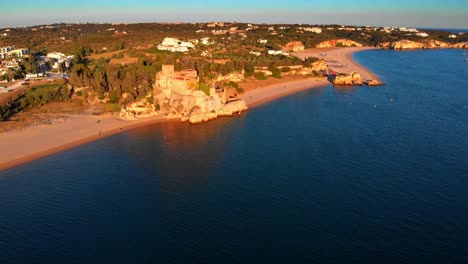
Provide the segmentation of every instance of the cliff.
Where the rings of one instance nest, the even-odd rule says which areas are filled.
[[[153,95],[143,100],[126,105],[121,110],[120,117],[124,119],[135,119],[157,115],[163,115],[170,119],[178,118],[182,121],[187,121],[193,124],[207,121],[215,118],[219,116],[226,116],[235,115],[248,109],[245,102],[241,100],[233,102],[226,102],[226,90],[217,91],[205,84],[200,84],[198,76],[196,71],[192,70],[175,71],[173,65],[162,65],[162,70],[156,74]]]
[[[187,121],[192,124],[196,124],[209,121],[216,118],[220,116],[232,116],[238,114],[243,111],[247,110],[248,108],[243,100],[240,100],[229,102],[223,105],[217,105],[216,107],[210,99],[207,103],[194,106],[188,115],[173,114],[172,116],[177,118],[181,117],[181,121]]]
[[[140,118],[144,118],[154,116],[158,114],[155,110],[155,109],[154,105],[150,104],[147,99],[144,99],[139,101],[128,104],[123,108],[122,108],[120,114],[119,112],[119,116],[121,119],[130,120],[135,120]]]
[[[437,40],[434,40],[430,39],[432,40],[427,40],[419,42],[407,40],[402,40],[394,42],[389,42],[381,43],[379,46],[386,49],[404,50],[409,49],[424,49],[447,48],[468,48],[468,42],[464,42],[453,44]]]
[[[292,41],[294,42],[289,42],[283,46],[283,50],[289,52],[295,52],[304,50],[304,46],[301,41]]]
[[[330,40],[322,42],[315,46],[318,48],[322,48],[339,47],[362,47],[363,45],[357,42],[347,39],[332,39],[334,40]]]
[[[248,108],[243,100],[239,100],[225,103],[222,102],[222,98],[217,94],[208,96],[203,91],[197,90],[192,90],[184,94],[172,93],[169,97],[165,97],[163,93],[159,92],[155,94],[158,101],[154,104],[149,103],[147,98],[127,105],[123,107],[119,115],[121,119],[132,120],[159,115],[165,115],[167,119],[179,119],[183,122],[187,121],[193,124],[204,122],[214,119],[220,116],[231,116],[236,115],[243,111],[247,110]]]

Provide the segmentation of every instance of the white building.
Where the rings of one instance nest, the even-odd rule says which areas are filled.
[[[209,37],[205,37],[205,38],[200,39],[200,43],[204,45],[210,45],[214,44],[214,41],[210,40],[210,39]]]
[[[56,61],[65,59],[66,58],[65,54],[58,52],[52,52],[47,54],[47,58],[52,59]]]
[[[268,54],[271,55],[280,55],[289,56],[289,53],[281,51],[281,50],[276,51],[274,50],[268,50]]]
[[[268,41],[269,40],[263,39],[258,39],[257,42],[261,44],[266,44]]]
[[[54,63],[52,66],[53,69],[59,69],[59,65],[63,63],[67,68],[70,67],[73,59],[73,55],[67,56],[65,54],[58,52],[52,52],[47,54],[47,58],[57,63]]]
[[[260,56],[261,54],[261,52],[250,51],[249,54],[255,55],[256,56]]]
[[[307,32],[311,32],[315,33],[320,34],[322,33],[322,29],[319,27],[300,27],[297,29],[302,30]]]
[[[0,47],[0,52],[1,52],[3,53],[8,52],[15,49],[15,47],[13,46],[3,46],[5,47]]]
[[[400,27],[399,30],[399,31],[404,32],[418,33],[419,31],[417,29],[413,28]]]
[[[456,37],[457,39],[457,36],[453,34],[448,36],[450,37],[449,38],[455,39]]]
[[[416,33],[415,35],[421,37],[427,37],[430,35],[424,32],[418,32],[420,33]]]
[[[29,50],[29,49],[24,48],[18,49],[14,49],[16,48],[12,46],[8,46],[6,47],[1,47],[0,50],[0,58],[3,59],[7,59],[8,57],[15,56],[19,58],[21,58],[26,55],[30,53]]]
[[[13,69],[19,69],[19,65],[17,61],[15,60],[6,60],[1,62],[1,66],[6,68]]]
[[[165,50],[173,52],[187,52],[189,48],[194,48],[194,44],[190,42],[186,41],[181,41],[175,38],[165,38],[161,44],[157,46],[159,50]]]

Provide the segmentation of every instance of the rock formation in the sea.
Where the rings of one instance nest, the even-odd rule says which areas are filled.
[[[235,100],[227,102],[225,90],[216,91],[216,89],[204,85],[205,92],[200,89],[199,79],[196,70],[186,70],[179,72],[174,72],[174,65],[163,65],[163,70],[156,75],[156,80],[153,91],[153,104],[148,103],[152,100],[141,101],[131,104],[122,109],[120,116],[127,119],[133,119],[146,116],[161,114],[165,116],[169,119],[179,119],[182,121],[187,121],[193,124],[207,121],[215,118],[219,116],[232,116],[248,109],[243,100]]]
[[[417,41],[406,40],[402,40],[394,42],[387,42],[379,44],[379,47],[386,49],[404,50],[409,49],[425,49],[448,48],[468,48],[468,42],[464,42],[453,44],[437,40],[430,39],[419,42]]]
[[[335,76],[337,77],[333,80],[333,84],[336,85],[343,85],[347,86],[352,85],[361,85],[363,84],[360,74],[356,72],[352,72],[350,75],[340,76]]]
[[[384,83],[380,81],[375,79],[376,80],[369,80],[362,82],[365,84],[369,86],[380,86],[384,85]]]
[[[293,42],[289,42],[283,46],[283,50],[289,52],[295,52],[304,50],[304,46],[301,41],[291,41]]]
[[[220,116],[232,116],[238,114],[243,111],[247,110],[248,108],[243,100],[235,100],[237,101],[232,101],[218,107],[216,107],[216,103],[213,104],[213,101],[208,101],[204,104],[195,105],[191,110],[189,114],[184,115],[179,113],[174,113],[170,114],[170,118],[181,118],[181,121],[187,121],[192,124],[196,124],[209,121],[216,118]]]
[[[322,42],[316,45],[317,48],[321,48],[340,47],[362,47],[363,45],[357,42],[347,39],[332,39],[334,40],[330,40]]]

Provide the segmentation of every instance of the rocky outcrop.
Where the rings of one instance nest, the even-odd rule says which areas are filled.
[[[425,49],[448,48],[468,48],[468,42],[464,42],[453,44],[437,40],[434,40],[430,39],[432,40],[427,40],[420,42],[408,40],[402,40],[394,42],[387,42],[379,44],[379,47],[386,49],[404,50],[409,49]]]
[[[174,93],[168,98],[164,97],[162,93],[155,97],[160,99],[154,104],[149,103],[147,99],[145,99],[129,104],[122,108],[119,116],[123,119],[132,120],[159,115],[165,115],[167,119],[179,119],[184,122],[189,122],[195,124],[205,122],[221,116],[231,116],[236,115],[248,109],[244,101],[240,100],[224,103],[219,95],[215,93],[209,96],[202,91],[198,90],[193,90],[183,94]]]
[[[330,40],[322,42],[315,46],[318,48],[322,48],[341,47],[362,47],[363,45],[357,42],[347,39],[333,39],[335,40]]]
[[[365,81],[364,84],[366,84],[368,86],[380,86],[384,85],[384,83],[378,80],[367,80],[369,81]]]
[[[239,100],[237,101],[229,102],[219,108],[215,109],[206,108],[206,105],[198,105],[193,108],[189,115],[181,117],[181,121],[187,121],[192,124],[196,124],[209,121],[216,118],[220,116],[231,116],[239,114],[243,111],[247,110],[248,108],[243,100]]]
[[[453,47],[453,48],[468,49],[468,42],[459,42],[461,43],[457,43],[452,45]]]
[[[430,40],[426,42],[424,48],[430,49],[437,48],[452,48],[452,44],[445,42],[444,42],[437,40]]]
[[[119,114],[120,118],[128,120],[135,120],[141,118],[150,117],[156,115],[157,113],[155,109],[154,105],[150,104],[147,99],[142,99],[144,100],[137,101],[129,104],[122,108]]]
[[[401,50],[410,49],[421,49],[425,46],[424,45],[423,43],[407,40],[400,40],[402,41],[392,42],[394,43],[389,43],[388,47],[391,49]]]
[[[193,70],[174,71],[174,65],[162,65],[162,70],[156,74],[156,80],[153,89],[153,95],[148,97],[144,100],[129,104],[123,107],[119,116],[124,119],[137,119],[143,117],[158,115],[162,115],[169,119],[177,118],[183,121],[187,121],[193,124],[207,121],[215,118],[221,116],[235,115],[248,109],[245,102],[241,100],[234,102],[226,102],[226,89],[217,91],[206,84],[200,84],[197,72]],[[237,78],[239,76],[230,76],[230,80]]]
[[[283,50],[289,52],[295,52],[304,50],[304,46],[301,41],[292,41],[294,42],[289,42],[283,46]]]
[[[347,86],[352,85],[361,85],[363,84],[360,74],[356,72],[354,72],[349,75],[343,76],[336,76],[332,83],[335,85],[343,85]]]

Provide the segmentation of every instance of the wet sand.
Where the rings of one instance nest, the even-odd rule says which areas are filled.
[[[310,78],[306,79],[294,81],[289,81],[284,83],[276,84],[252,90],[240,96],[246,103],[249,108],[253,108],[260,105],[274,100],[278,98],[305,90],[313,88],[322,87],[327,85],[331,85],[331,83],[325,79]]]
[[[7,132],[0,134],[0,171],[77,146],[137,127],[160,122],[180,122],[177,120],[167,120],[162,116],[158,116],[132,121],[128,121],[120,120],[110,115],[102,116],[98,116],[87,114],[74,115],[62,122],[56,122],[50,125],[45,125]],[[254,108],[259,105],[287,95],[308,89],[330,85],[330,83],[324,79],[314,78],[309,78],[261,87],[249,91],[241,96],[245,101],[249,108]],[[356,70],[362,75],[364,79],[368,78],[375,79],[375,75],[363,67],[352,61],[351,54],[358,51],[369,49],[370,48],[336,48],[325,51],[317,49],[304,51],[295,54],[298,56],[320,56],[319,54],[325,52],[327,57],[338,60],[342,63],[350,64],[348,70]]]

